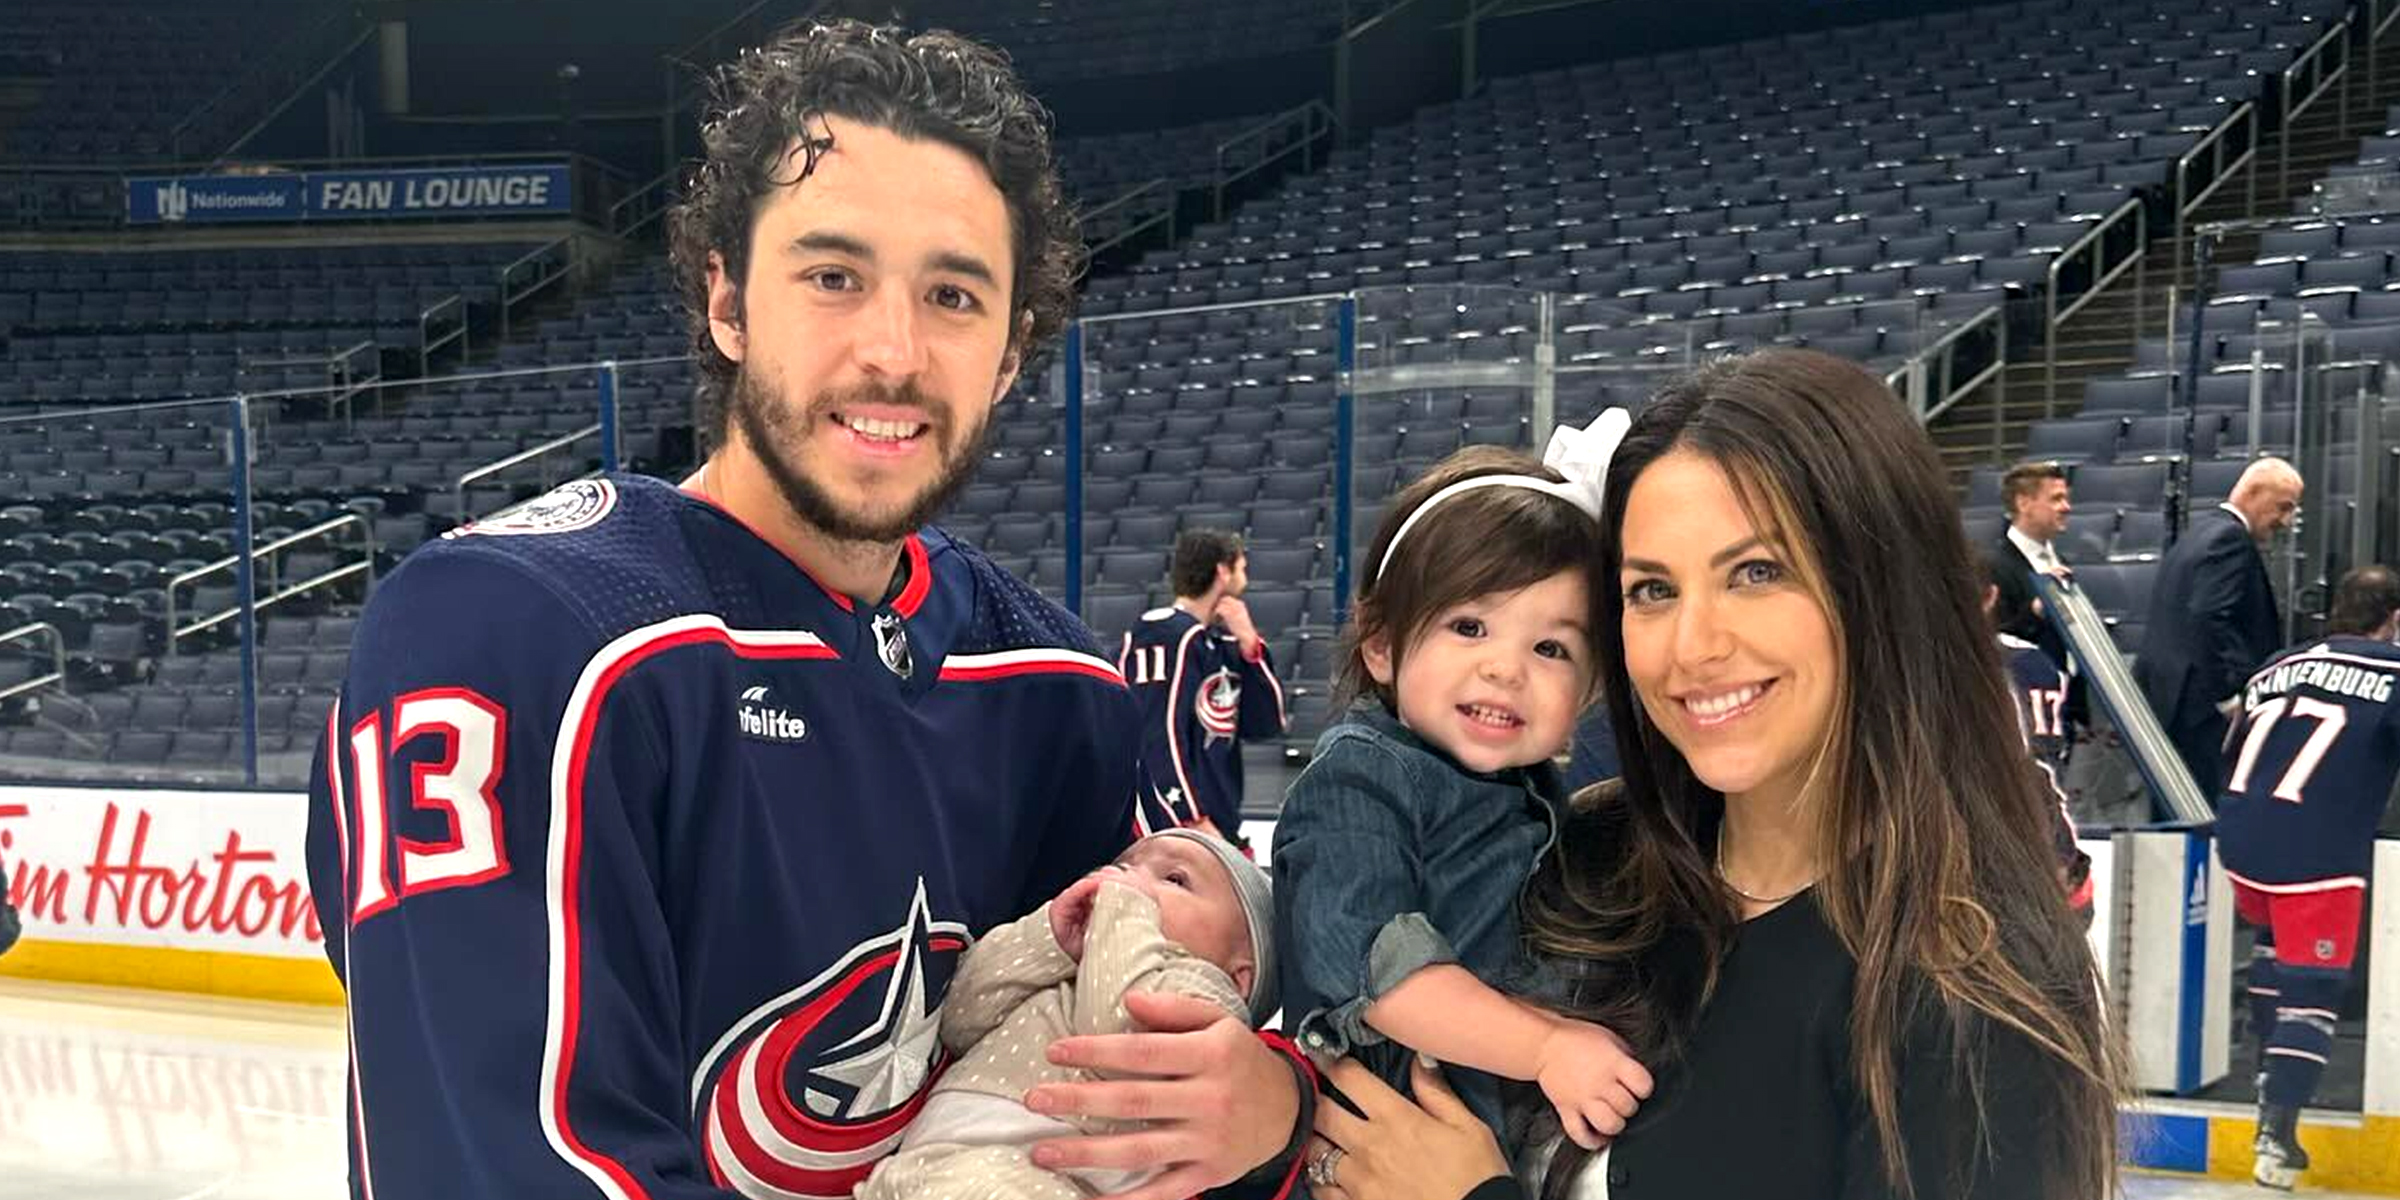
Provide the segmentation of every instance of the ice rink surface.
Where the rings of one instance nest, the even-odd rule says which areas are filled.
[[[343,1032],[339,1013],[325,1008],[211,1000],[180,995],[0,980],[0,1200],[343,1200]],[[2124,1194],[2136,1200],[2223,1200],[2270,1195],[2262,1189],[2183,1177],[2129,1174]],[[2338,1194],[2304,1190],[2301,1194],[2343,1200]]]

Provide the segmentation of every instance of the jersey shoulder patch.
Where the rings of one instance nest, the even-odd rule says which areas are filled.
[[[606,478],[572,480],[544,494],[483,520],[470,522],[441,535],[444,541],[476,536],[526,536],[566,534],[588,529],[600,524],[616,507],[620,496],[614,483]]]
[[[385,584],[470,558],[501,565],[555,596],[603,639],[671,617],[718,610],[705,575],[695,563],[691,534],[678,518],[683,499],[668,482],[635,476],[622,475],[575,481],[501,516],[464,527],[411,553]]]

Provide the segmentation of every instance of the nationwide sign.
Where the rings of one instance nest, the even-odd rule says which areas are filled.
[[[335,171],[269,175],[223,175],[132,178],[127,180],[127,219],[129,224],[192,224],[249,221],[392,220],[521,215],[561,216],[573,211],[569,166],[557,163],[410,169]]]

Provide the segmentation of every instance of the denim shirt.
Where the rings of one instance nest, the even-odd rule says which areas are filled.
[[[1487,775],[1474,773],[1414,733],[1378,704],[1356,705],[1318,740],[1312,761],[1291,786],[1275,829],[1272,851],[1277,938],[1286,1026],[1313,1057],[1354,1056],[1405,1094],[1413,1051],[1392,1043],[1364,1022],[1365,1010],[1409,976],[1427,966],[1456,963],[1497,989],[1508,986],[1521,960],[1517,906],[1524,883],[1555,838],[1561,792],[1557,771],[1547,762]],[[1480,1118],[1500,1129],[1499,1083],[1490,1075],[1452,1067],[1447,1077]]]

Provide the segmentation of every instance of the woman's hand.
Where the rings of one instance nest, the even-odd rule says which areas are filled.
[[[1336,1200],[1460,1200],[1480,1184],[1507,1173],[1509,1167],[1491,1131],[1447,1088],[1439,1072],[1420,1055],[1411,1071],[1416,1100],[1413,1104],[1353,1060],[1336,1061],[1327,1073],[1331,1083],[1366,1115],[1364,1121],[1330,1099],[1316,1106],[1316,1131],[1330,1145],[1311,1152],[1311,1194]],[[1316,1158],[1331,1156],[1330,1183],[1323,1181]]]

